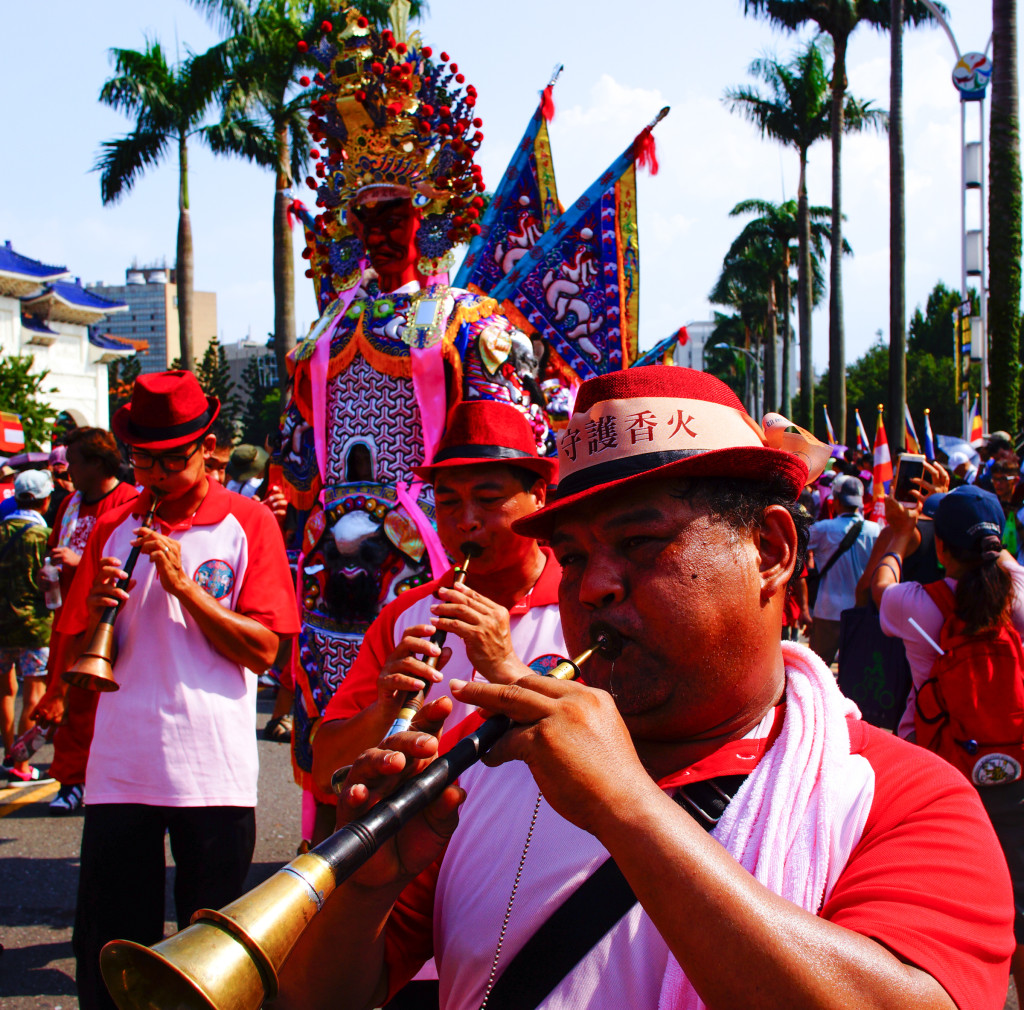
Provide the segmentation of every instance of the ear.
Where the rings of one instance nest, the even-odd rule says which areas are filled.
[[[534,483],[530,492],[535,498],[538,504],[538,509],[543,508],[546,502],[547,488],[546,482],[543,478],[539,478]]]
[[[787,509],[777,504],[766,509],[762,523],[755,531],[755,543],[759,552],[759,572],[762,584],[761,594],[763,603],[784,591],[794,573],[797,553],[797,534],[794,520]]]
[[[205,458],[213,454],[216,450],[217,445],[216,436],[211,433],[207,433],[203,438],[202,447],[202,452]]]

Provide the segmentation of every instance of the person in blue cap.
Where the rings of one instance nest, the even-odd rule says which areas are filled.
[[[922,507],[907,508],[888,496],[885,507],[892,538],[870,581],[883,632],[904,641],[914,684],[898,733],[936,751],[965,773],[977,788],[1004,851],[1014,889],[1016,950],[1011,965],[1018,991],[1024,991],[1024,751],[1024,709],[1003,697],[1024,698],[1024,569],[1002,545],[1003,509],[997,495],[973,485],[962,485],[947,494],[934,494],[923,501],[923,509],[934,518],[936,556],[946,572],[945,578],[927,585],[900,581],[902,564],[912,542]]]

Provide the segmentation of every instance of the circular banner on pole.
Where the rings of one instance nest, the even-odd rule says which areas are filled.
[[[952,81],[964,101],[979,101],[984,99],[991,76],[992,70],[992,62],[984,53],[970,52],[962,55],[956,64],[952,72]]]

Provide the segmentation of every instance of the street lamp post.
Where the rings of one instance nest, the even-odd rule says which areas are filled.
[[[759,408],[763,403],[763,375],[761,362],[753,352],[745,348],[723,342],[704,347],[704,353],[711,349],[726,349],[744,354],[752,361],[755,369],[755,387],[753,395],[753,402],[750,406],[749,412],[753,418],[759,414]]]
[[[961,385],[962,318],[971,316],[968,283],[969,274],[979,275],[980,303],[981,416],[984,431],[988,431],[988,333],[987,278],[987,212],[985,190],[985,149],[984,102],[992,68],[988,55],[992,42],[991,34],[984,53],[962,53],[951,29],[942,12],[932,0],[922,0],[948,37],[957,61],[953,71],[953,83],[960,95],[961,147],[961,309],[955,327],[955,359],[957,366],[957,393],[961,398],[965,439],[969,436],[968,427],[969,394],[964,395]],[[967,194],[969,189],[978,189],[980,204],[980,229],[975,234],[967,230]],[[976,102],[978,109],[978,140],[975,145],[968,145],[966,138],[967,102]],[[972,175],[968,178],[968,148],[976,146],[978,157],[972,160]],[[973,248],[975,235],[978,239],[974,257],[969,256],[969,243]]]

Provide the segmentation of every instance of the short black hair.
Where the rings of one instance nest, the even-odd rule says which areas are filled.
[[[766,511],[772,506],[781,506],[789,512],[794,522],[797,535],[796,561],[788,592],[796,580],[802,576],[807,557],[809,534],[813,519],[807,510],[793,496],[791,488],[779,478],[760,480],[738,478],[702,477],[676,481],[672,495],[694,506],[706,508],[713,519],[725,522],[735,529],[747,532],[762,525]]]
[[[522,487],[525,492],[530,492],[538,480],[544,480],[538,473],[525,467],[512,464],[508,464],[507,468],[517,480],[521,483]]]
[[[234,447],[235,435],[230,425],[221,418],[217,418],[210,426],[205,434],[207,435],[211,434],[216,437],[216,448]]]

